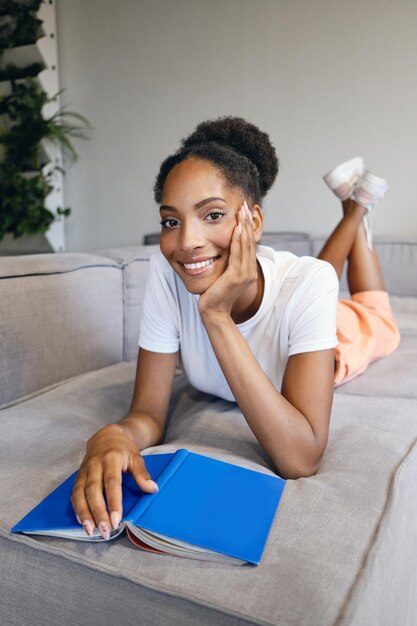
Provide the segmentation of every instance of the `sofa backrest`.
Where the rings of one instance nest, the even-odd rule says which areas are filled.
[[[19,399],[71,377],[116,363],[123,359],[124,336],[123,272],[119,264],[111,259],[89,254],[42,254],[8,257],[1,257],[0,262],[0,409]]]
[[[391,295],[402,296],[417,296],[417,280],[414,275],[417,268],[417,238],[386,237],[378,236],[373,239],[378,253],[385,280],[387,290]],[[276,232],[266,231],[263,235],[260,243],[271,247],[277,250],[286,250],[300,256],[308,255],[317,256],[326,240],[323,236],[316,236],[312,237],[307,233],[295,231],[280,231]],[[152,233],[144,237],[144,243],[153,244],[150,248],[155,248],[159,240],[159,233]],[[341,292],[347,292],[346,272],[344,272],[341,281]]]
[[[145,288],[149,270],[149,258],[159,250],[159,245],[140,245],[138,246],[105,249],[96,251],[99,254],[112,259],[119,264],[123,271],[124,328],[124,335],[123,358],[126,362],[137,358],[139,331],[139,327]]]
[[[392,295],[399,296],[417,296],[417,280],[416,276],[417,266],[417,239],[413,238],[385,237],[379,236],[374,238],[374,244],[377,251],[384,277],[387,291]],[[298,255],[310,255],[316,257],[319,253],[325,241],[323,236],[310,237],[307,233],[289,232],[267,232],[263,235],[261,243],[272,247],[277,250],[287,250]],[[341,279],[341,292],[348,292],[346,277],[346,267]]]
[[[0,409],[68,378],[137,357],[139,326],[150,256],[158,250],[158,245],[129,247],[101,250],[94,254],[48,254],[4,257],[0,258]],[[414,274],[417,263],[417,240],[375,238],[389,293],[399,296],[417,296],[417,281]],[[298,255],[317,255],[324,241],[321,237],[310,238],[306,233],[265,233],[262,243],[279,250],[288,250]],[[341,290],[346,291],[346,279],[342,278]]]
[[[416,276],[417,264],[417,239],[396,238],[384,237],[379,236],[374,238],[374,244],[377,251],[385,282],[386,289],[390,295],[417,297],[417,280]],[[324,241],[324,237],[314,237],[311,241],[311,254],[316,257],[323,245]],[[341,292],[347,291],[346,271],[344,271],[341,281]]]

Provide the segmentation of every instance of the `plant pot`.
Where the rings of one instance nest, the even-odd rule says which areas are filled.
[[[54,251],[44,235],[40,234],[38,235],[25,235],[16,239],[10,234],[6,234],[4,238],[0,242],[0,256],[11,256],[29,254],[50,253]]]
[[[6,81],[29,77],[35,77],[47,67],[46,63],[38,47],[35,43],[27,45],[4,49],[0,59],[0,81]]]
[[[3,80],[5,81],[0,81],[0,98],[3,97],[8,96],[12,94],[12,81],[10,80]],[[25,84],[26,80],[27,79],[23,78],[21,79],[17,79],[13,81],[16,84]],[[33,81],[34,80],[40,85],[41,85],[41,81],[39,77],[33,77]]]
[[[10,63],[20,68],[22,68],[34,63],[39,63],[46,67],[45,61],[36,43],[4,49],[2,57],[0,61],[0,69],[4,69]]]

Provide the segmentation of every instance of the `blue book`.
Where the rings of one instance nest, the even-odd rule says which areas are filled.
[[[119,528],[111,532],[110,540],[125,530],[132,542],[140,548],[159,553],[233,564],[259,564],[285,485],[284,479],[248,469],[191,452],[180,448],[176,453],[143,455],[147,469],[160,490],[153,494],[144,493],[137,485],[130,474],[123,474],[122,488],[123,498],[123,518]],[[77,472],[75,472],[12,528],[10,532],[18,532],[88,541],[105,541],[96,528],[92,538],[87,536],[81,525],[77,522],[70,499],[71,494]]]

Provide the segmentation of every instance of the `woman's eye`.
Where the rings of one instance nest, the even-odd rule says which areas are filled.
[[[167,228],[170,229],[174,228],[178,225],[179,221],[173,218],[168,218],[167,219],[163,219],[160,223],[163,228]]]
[[[224,215],[224,213],[219,211],[213,211],[208,214],[206,218],[209,221],[217,221],[223,217]]]

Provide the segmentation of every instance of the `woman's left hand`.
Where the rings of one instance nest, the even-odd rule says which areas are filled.
[[[230,249],[228,266],[224,272],[207,290],[199,299],[199,309],[202,316],[231,315],[233,305],[246,290],[250,286],[257,281],[258,274],[256,256],[256,241],[254,236],[252,215],[246,201],[238,213],[238,222],[233,232]]]

